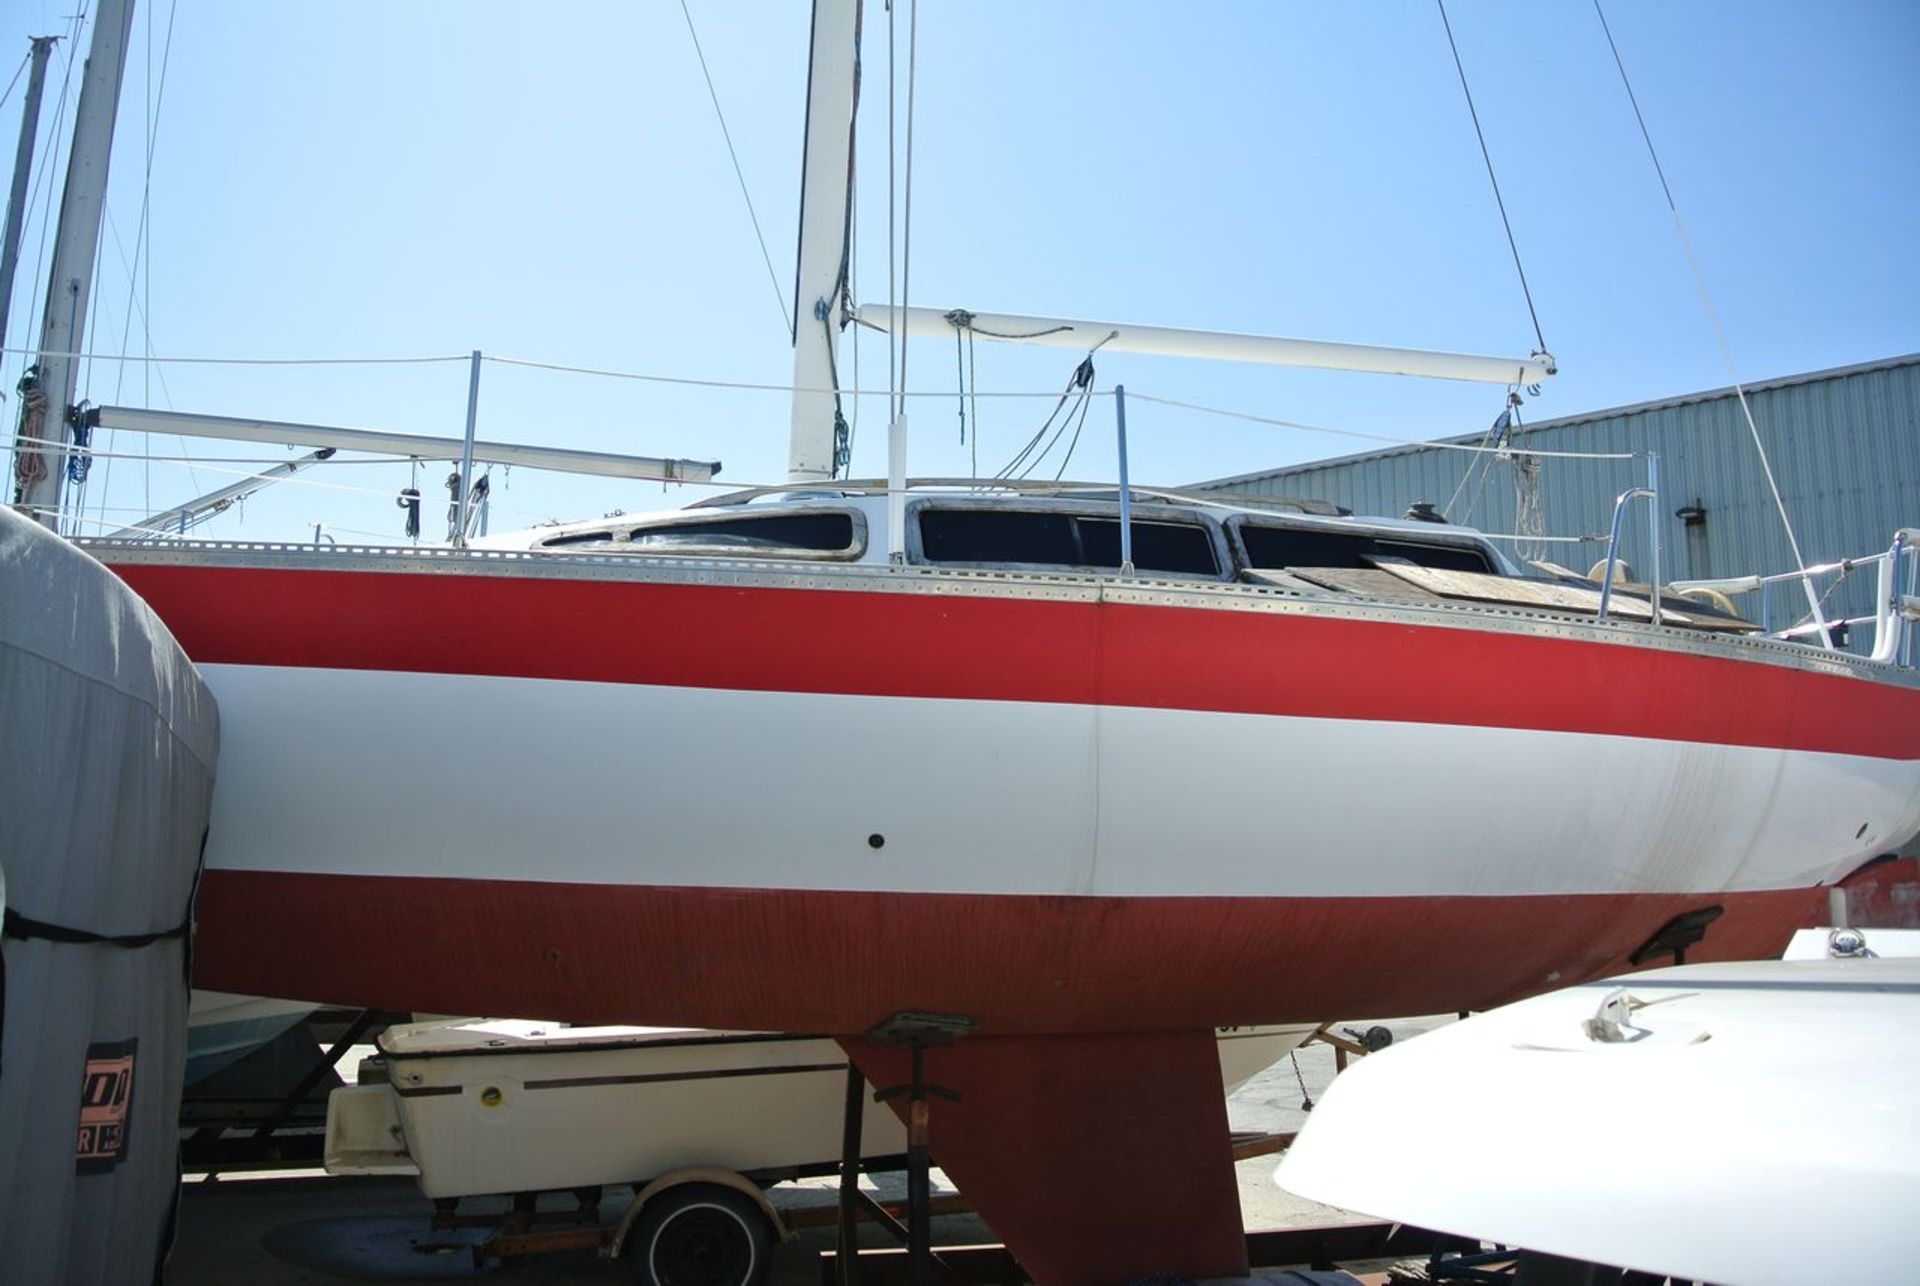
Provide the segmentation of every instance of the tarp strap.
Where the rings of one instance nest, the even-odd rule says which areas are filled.
[[[41,939],[68,944],[87,945],[105,945],[128,949],[142,948],[157,943],[186,937],[192,928],[192,916],[171,929],[141,934],[108,935],[46,922],[24,915],[9,906],[4,913],[4,925],[0,932],[6,937],[21,939]]]

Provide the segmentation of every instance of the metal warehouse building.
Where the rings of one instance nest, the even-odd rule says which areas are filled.
[[[1485,532],[1519,537],[1504,543],[1524,559],[1546,559],[1583,572],[1604,557],[1615,496],[1647,481],[1646,453],[1658,453],[1663,579],[1705,579],[1791,571],[1794,560],[1733,389],[1727,388],[1526,425],[1508,434],[1509,453],[1493,456],[1427,446],[1402,447],[1201,483],[1199,489],[1235,495],[1326,500],[1361,514],[1399,516],[1420,501]],[[1886,550],[1897,527],[1920,526],[1920,354],[1748,384],[1748,399],[1807,564],[1827,563]],[[1744,612],[1779,629],[1806,615],[1805,596],[1790,583],[1740,601]],[[1832,585],[1825,610],[1830,619],[1865,615],[1870,609],[1875,569],[1870,565]],[[1622,553],[1638,574],[1645,570],[1649,523],[1643,504],[1628,513]],[[1632,460],[1555,459],[1530,452],[1628,453]],[[1489,440],[1477,435],[1443,440],[1476,445]],[[1583,537],[1576,544],[1540,537]]]

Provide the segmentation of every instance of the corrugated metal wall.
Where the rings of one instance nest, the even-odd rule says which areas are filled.
[[[1514,533],[1524,450],[1659,454],[1660,517],[1665,579],[1696,579],[1790,570],[1794,561],[1736,398],[1729,390],[1529,425],[1514,436],[1515,459],[1499,460],[1438,448],[1403,448],[1202,484],[1205,489],[1235,494],[1329,500],[1361,514],[1399,516],[1415,501],[1451,507],[1452,519],[1491,533]],[[1920,526],[1920,355],[1750,385],[1747,394],[1806,561],[1815,564],[1882,551],[1899,525]],[[1645,481],[1645,462],[1538,458],[1535,499],[1546,535],[1595,537],[1581,544],[1502,542],[1527,557],[1543,557],[1583,572],[1603,557],[1614,496]],[[1873,570],[1867,567],[1830,592],[1828,616],[1861,616],[1870,610]],[[1638,574],[1646,571],[1648,517],[1643,503],[1629,514],[1623,552]],[[1805,597],[1790,585],[1770,591],[1775,628],[1805,614]],[[1705,521],[1689,527],[1674,512],[1694,505],[1705,510]],[[1750,597],[1741,606],[1757,615],[1760,606]]]

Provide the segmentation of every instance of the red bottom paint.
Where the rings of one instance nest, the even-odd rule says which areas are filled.
[[[957,1103],[934,1098],[929,1105],[929,1145],[937,1162],[1040,1286],[1115,1286],[1155,1275],[1198,1279],[1245,1275],[1247,1263],[1215,1038],[1209,1029],[1188,1032],[1066,1037],[971,1037],[925,1054],[926,1080],[961,1095]],[[910,1055],[901,1047],[847,1039],[842,1042],[871,1084],[903,1085],[910,1080]]]
[[[1873,862],[1840,883],[1847,894],[1849,923],[1858,928],[1920,929],[1920,860],[1911,856]],[[1802,927],[1829,927],[1833,922],[1825,890],[1816,890],[1810,896],[1813,905],[1802,921]]]
[[[203,987],[391,1009],[834,1033],[876,1086],[907,1081],[906,1053],[858,1038],[886,1016],[911,1009],[970,1015],[982,1033],[927,1055],[927,1078],[963,1096],[932,1105],[930,1147],[940,1163],[1040,1286],[1110,1286],[1161,1272],[1191,1279],[1244,1274],[1245,1255],[1213,1027],[1230,1022],[1306,1022],[1477,1009],[1627,968],[1625,957],[1675,914],[1716,903],[1726,908],[1690,959],[1776,956],[1822,890],[1696,895],[1267,899],[1039,897],[726,890],[208,871],[202,885],[194,980]]]
[[[1777,956],[1819,891],[1498,897],[1129,898],[714,889],[273,873],[208,870],[202,883],[194,978],[203,988],[414,1011],[859,1035],[898,1010],[965,1013],[988,1035],[1192,1030],[1230,1023],[1319,1021],[1478,1009],[1628,968],[1624,958],[1674,914],[1717,903],[1726,909],[1689,960]]]

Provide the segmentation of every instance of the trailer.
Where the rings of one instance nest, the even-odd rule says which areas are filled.
[[[646,1027],[578,1027],[524,1020],[455,1020],[391,1027],[377,1038],[377,1055],[362,1062],[357,1084],[335,1090],[328,1103],[325,1163],[330,1174],[413,1176],[435,1205],[436,1228],[493,1227],[496,1234],[473,1249],[477,1261],[590,1245],[608,1259],[626,1259],[638,1280],[664,1286],[752,1286],[764,1280],[772,1247],[803,1223],[852,1215],[782,1213],[763,1190],[784,1180],[859,1170],[898,1170],[907,1164],[911,1141],[899,1114],[864,1081],[835,1040],[822,1036]],[[1311,1025],[1220,1028],[1221,1087],[1226,1094],[1315,1035]],[[859,1212],[904,1232],[898,1212],[866,1197]],[[606,1193],[630,1185],[633,1192],[618,1220],[606,1220]],[[491,1198],[486,1213],[461,1208],[474,1198]],[[560,1208],[540,1197],[567,1194]]]

